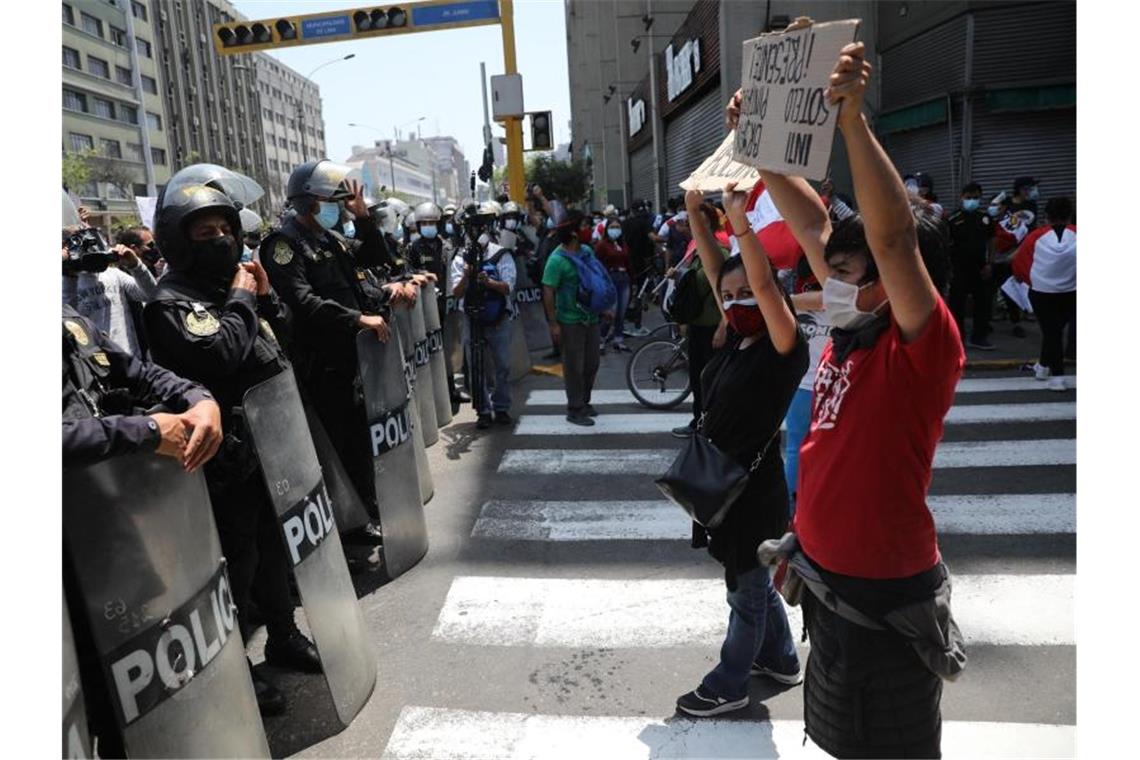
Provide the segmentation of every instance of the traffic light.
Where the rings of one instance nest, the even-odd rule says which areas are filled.
[[[407,13],[397,5],[386,9],[382,8],[364,9],[357,10],[353,15],[353,23],[357,32],[377,31],[392,28],[401,28],[407,25]]]
[[[484,150],[482,165],[478,171],[478,178],[486,183],[490,181],[493,175],[494,165],[494,160],[492,147],[489,143]]]
[[[530,150],[537,151],[553,150],[552,123],[552,111],[543,112],[532,112],[527,114],[530,119],[531,145]]]

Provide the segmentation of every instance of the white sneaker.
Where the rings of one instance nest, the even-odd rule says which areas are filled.
[[[1050,377],[1048,381],[1047,389],[1051,391],[1064,391],[1068,390],[1068,387],[1063,376]]]
[[[1051,374],[1051,370],[1047,367],[1043,366],[1039,363],[1035,363],[1033,368],[1035,375],[1035,379],[1039,381],[1044,381],[1050,378]]]

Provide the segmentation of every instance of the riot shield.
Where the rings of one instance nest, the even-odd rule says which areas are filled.
[[[430,365],[429,344],[424,313],[427,292],[422,289],[415,305],[409,310],[413,341],[411,356],[415,372],[414,381],[414,394],[421,419],[425,447],[429,447],[438,442],[438,426]],[[435,307],[434,301],[431,305]]]
[[[376,668],[363,618],[346,563],[329,494],[309,431],[294,374],[287,370],[247,390],[243,400],[243,411],[270,498],[279,520],[283,540],[315,646],[319,654],[325,678],[341,723],[348,726],[372,693],[376,679]]]
[[[465,318],[462,312],[457,308],[457,299],[453,296],[447,296],[445,301],[444,332],[444,350],[445,366],[450,376],[454,377],[457,371],[462,371],[464,363],[462,338]]]
[[[389,577],[395,578],[415,565],[427,551],[428,543],[426,525],[420,492],[411,416],[412,405],[406,380],[399,331],[395,330],[387,343],[379,342],[372,331],[361,331],[356,338],[357,353],[371,441],[386,570]]]
[[[525,266],[516,267],[518,273],[514,298],[522,323],[528,351],[547,350],[552,346],[549,328],[544,312],[541,283],[532,282]]]
[[[86,694],[89,700],[103,698],[110,702],[130,757],[270,757],[255,697],[205,482],[200,472],[188,476],[175,460],[150,453],[118,457],[90,466],[63,470],[64,535],[109,695]]]
[[[68,759],[93,757],[87,726],[87,720],[79,672],[79,668],[66,598],[63,598],[63,702],[62,757]]]
[[[510,359],[511,363],[510,374],[510,381],[516,382],[526,376],[530,369],[530,357],[525,338],[523,324],[517,309],[510,318],[511,330],[511,336]]]
[[[310,405],[304,404],[304,410],[312,440],[329,492],[338,529],[342,533],[362,527],[369,522],[370,517],[343,465],[316,412]]]
[[[391,311],[400,341],[405,379],[410,400],[409,411],[411,423],[413,448],[417,467],[418,482],[421,503],[426,504],[434,494],[434,486],[426,453],[425,443],[418,405],[416,401],[414,384],[415,372],[413,357],[411,319],[408,307],[398,307]]]
[[[441,326],[438,291],[434,283],[429,282],[422,292],[420,301],[422,305],[428,342],[429,364],[436,416],[437,427],[442,427],[453,421],[447,379],[447,371],[445,359],[443,332]]]

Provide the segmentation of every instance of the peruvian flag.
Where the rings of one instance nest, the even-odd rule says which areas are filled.
[[[795,267],[803,252],[772,200],[771,195],[762,181],[758,181],[750,193],[746,215],[773,266],[778,270],[791,269]],[[739,244],[734,236],[731,240],[733,254],[739,253]],[[730,222],[728,230],[732,233]]]

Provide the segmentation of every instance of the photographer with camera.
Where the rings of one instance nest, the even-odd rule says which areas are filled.
[[[517,271],[510,249],[504,248],[495,241],[493,228],[500,209],[495,201],[484,201],[476,207],[470,205],[465,212],[463,224],[466,234],[466,243],[452,261],[448,285],[449,293],[459,300],[459,307],[466,315],[463,340],[467,359],[468,385],[473,404],[478,416],[477,429],[487,429],[492,422],[503,425],[511,425],[510,366],[512,295],[516,281]],[[494,361],[494,389],[488,388],[483,353],[484,342],[489,347]]]
[[[137,358],[145,358],[145,349],[132,307],[140,308],[154,295],[157,285],[154,277],[133,249],[125,245],[109,246],[97,229],[74,225],[63,229],[62,250],[62,301],[95,324],[98,329],[110,335],[112,341]]]

